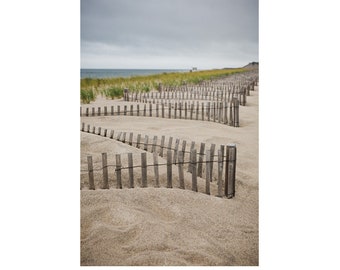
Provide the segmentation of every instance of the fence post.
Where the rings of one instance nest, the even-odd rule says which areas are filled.
[[[109,189],[108,180],[108,176],[107,159],[107,153],[102,153],[102,159],[103,175],[103,189]]]
[[[235,185],[236,165],[236,153],[237,149],[236,148],[236,144],[227,144],[226,162],[225,181],[225,194],[228,199],[229,199],[235,196]]]
[[[133,105],[130,105],[130,116],[133,116]]]
[[[86,108],[86,115],[88,118],[89,114],[89,108]]]
[[[104,114],[106,117],[107,113],[107,106],[104,106]]]
[[[154,167],[155,179],[155,187],[158,188],[160,187],[159,182],[159,178],[158,163],[158,156],[156,151],[154,151],[153,154]]]
[[[95,109],[96,108],[92,107],[92,116],[95,116]]]
[[[90,133],[90,125],[88,123],[87,128],[87,133]]]
[[[102,108],[98,107],[98,116],[102,115],[101,114],[101,109]]]
[[[217,181],[218,189],[218,193],[217,197],[223,197],[222,188],[222,179],[223,163],[223,158],[222,153],[223,153],[221,149],[219,150],[218,151],[218,183]]]
[[[117,108],[117,114],[119,117],[120,113],[120,105],[118,105]]]
[[[169,150],[167,152],[167,188],[172,188],[172,152],[173,151]]]
[[[156,107],[156,117],[159,117],[159,105],[157,102]]]
[[[117,189],[122,189],[121,174],[121,156],[120,154],[116,154],[116,168],[117,184]]]
[[[101,127],[98,127],[98,131],[97,135],[101,135]]]
[[[129,188],[134,188],[134,183],[133,166],[133,158],[132,153],[128,153],[128,159],[129,175]]]
[[[127,115],[127,105],[124,105],[124,115]]]
[[[93,169],[92,156],[87,156],[88,167],[89,179],[89,189],[91,190],[95,190],[94,180]]]
[[[111,106],[111,115],[114,115],[114,106]]]
[[[202,121],[204,121],[204,104],[202,101],[201,105],[202,109],[201,108],[202,116]]]
[[[85,129],[85,124],[86,123],[82,122],[82,126],[81,131],[84,131]]]
[[[206,150],[206,194],[210,195],[210,190],[211,174],[211,154],[210,150]]]
[[[184,151],[180,151],[178,155],[178,162],[179,178],[179,186],[180,184],[179,188],[184,189],[185,189],[184,176],[183,168],[184,156]]]
[[[106,137],[107,137],[107,129],[104,129],[104,133],[103,136]]]
[[[141,154],[141,162],[142,178],[142,188],[146,188],[147,186],[147,166],[146,153],[144,152],[142,153]]]
[[[197,162],[197,156],[196,158],[197,153],[196,149],[193,149],[191,152],[191,165],[190,163],[192,170],[192,191],[198,192],[197,185],[197,172],[196,168]]]
[[[93,126],[92,131],[93,134],[95,134],[95,126]]]
[[[161,103],[162,117],[163,119],[164,117],[164,103]]]
[[[139,116],[139,111],[140,109],[139,104],[137,104],[137,116]]]

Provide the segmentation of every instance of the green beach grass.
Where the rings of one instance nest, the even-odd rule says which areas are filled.
[[[167,87],[174,87],[184,85],[197,85],[204,81],[215,79],[231,75],[232,74],[249,71],[247,69],[241,68],[236,68],[234,69],[219,69],[190,72],[180,72],[166,73],[144,76],[133,76],[126,78],[121,77],[113,78],[84,78],[80,80],[81,92],[81,102],[87,104],[96,99],[97,94],[101,94],[112,99],[122,97],[124,89],[126,88],[130,91],[135,91],[148,92],[152,90],[158,89],[159,85]]]

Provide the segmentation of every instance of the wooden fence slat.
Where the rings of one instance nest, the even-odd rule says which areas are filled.
[[[92,156],[87,156],[88,167],[89,181],[89,189],[91,190],[95,190],[94,177],[93,171],[93,167]]]
[[[144,152],[142,153],[141,154],[141,162],[142,178],[142,186],[140,187],[145,188],[147,187],[147,166],[146,153]]]
[[[167,150],[167,188],[172,188],[172,152],[171,150]]]
[[[222,179],[223,163],[223,158],[222,153],[223,153],[221,149],[219,150],[218,151],[218,183],[217,181],[218,188],[218,192],[217,196],[219,197],[223,197],[222,186],[223,186]]]
[[[226,162],[225,179],[225,194],[228,199],[229,199],[235,196],[235,184],[236,164],[236,144],[227,144]]]
[[[136,148],[140,148],[141,134],[139,134],[138,133],[137,138]]]
[[[157,153],[156,149],[157,145],[157,138],[158,140],[157,136],[154,136],[153,141],[152,148],[151,152],[153,153],[156,152]]]
[[[109,189],[108,180],[108,175],[107,158],[107,153],[102,153],[102,159],[103,175],[103,189]]]
[[[156,151],[154,151],[153,154],[154,167],[155,179],[155,185],[153,185],[157,188],[161,187],[160,186],[159,181],[159,177],[158,162],[158,155]]]
[[[173,163],[176,164],[177,162],[177,157],[178,153],[179,141],[181,140],[177,139],[176,138],[175,145],[175,146],[173,158]]]
[[[179,179],[179,188],[184,189],[185,189],[184,176],[183,168],[184,156],[184,151],[180,151],[178,157],[178,163]]]
[[[165,136],[163,135],[161,138],[161,144],[160,148],[161,146],[160,152],[160,156],[163,157],[163,153],[165,140]]]
[[[85,124],[86,123],[82,122],[82,126],[81,131],[84,131],[85,129]]]
[[[192,152],[195,146],[195,142],[193,140],[191,143],[190,150],[190,154],[189,159],[191,162],[192,158]],[[192,168],[191,163],[189,163],[188,170],[188,172],[192,172]]]
[[[185,159],[185,154],[186,144],[186,140],[183,140],[182,143],[182,147],[181,151],[183,152],[183,162]]]
[[[210,169],[210,179],[211,183],[212,181],[213,165],[214,161],[215,148],[215,144],[211,144],[210,151],[210,162],[211,160],[210,166],[211,164]]]
[[[173,150],[171,149],[172,145],[173,137],[170,137],[168,143],[168,150]]]
[[[201,143],[200,146],[199,156],[198,169],[198,176],[201,177],[202,177],[202,175],[203,161],[204,157],[205,143]]]
[[[197,156],[196,158],[197,153],[196,149],[193,149],[191,152],[191,160],[192,176],[192,190],[196,192],[198,191],[197,184]]]
[[[117,184],[116,188],[118,189],[122,189],[121,172],[121,156],[120,154],[116,154],[116,172]]]
[[[148,135],[145,135],[144,146],[144,150],[147,151],[148,151]]]
[[[113,139],[114,134],[114,130],[111,130],[110,134],[110,138]]]
[[[211,154],[210,150],[206,150],[206,194],[210,195],[210,190],[211,174]]]
[[[134,182],[133,165],[133,155],[132,153],[128,153],[128,159],[129,175],[129,188],[134,188]]]
[[[131,132],[130,131],[129,138],[129,145],[132,146],[133,137],[133,133]]]

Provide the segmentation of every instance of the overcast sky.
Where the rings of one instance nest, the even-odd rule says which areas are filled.
[[[230,67],[241,67],[253,61],[258,61],[258,0],[81,0],[81,68],[143,68],[188,69],[192,67],[203,69]]]

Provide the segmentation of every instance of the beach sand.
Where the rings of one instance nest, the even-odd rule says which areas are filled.
[[[258,249],[259,245],[258,220],[259,216],[258,203],[258,87],[247,98],[247,106],[240,106],[240,127],[236,128],[216,123],[191,120],[167,119],[152,117],[118,116],[82,117],[81,122],[99,127],[138,134],[148,135],[151,142],[154,135],[172,137],[187,141],[187,150],[193,140],[197,144],[203,142],[207,144],[225,145],[229,143],[237,143],[236,196],[232,199],[214,197],[217,193],[216,182],[211,185],[211,195],[204,194],[205,180],[198,178],[198,193],[191,191],[191,174],[185,172],[185,190],[179,189],[177,166],[173,165],[173,189],[166,188],[166,167],[159,167],[161,188],[154,188],[153,168],[148,166],[148,188],[140,188],[141,177],[140,168],[134,169],[136,185],[135,189],[129,189],[127,170],[123,171],[123,189],[116,189],[113,179],[114,169],[109,167],[109,190],[100,189],[101,183],[101,171],[95,171],[96,190],[88,190],[87,156],[92,155],[95,168],[101,168],[101,153],[106,152],[108,156],[108,164],[115,164],[115,154],[121,153],[123,165],[127,166],[127,153],[134,153],[134,164],[140,164],[140,155],[143,151],[132,146],[107,138],[83,132],[81,134],[81,180],[81,265],[127,265],[161,266],[198,265],[203,266],[226,265],[259,265]],[[98,107],[108,105],[125,105],[123,101],[98,98],[91,106]],[[147,152],[147,164],[153,164],[152,153]],[[165,159],[159,157],[159,163],[166,163]]]

